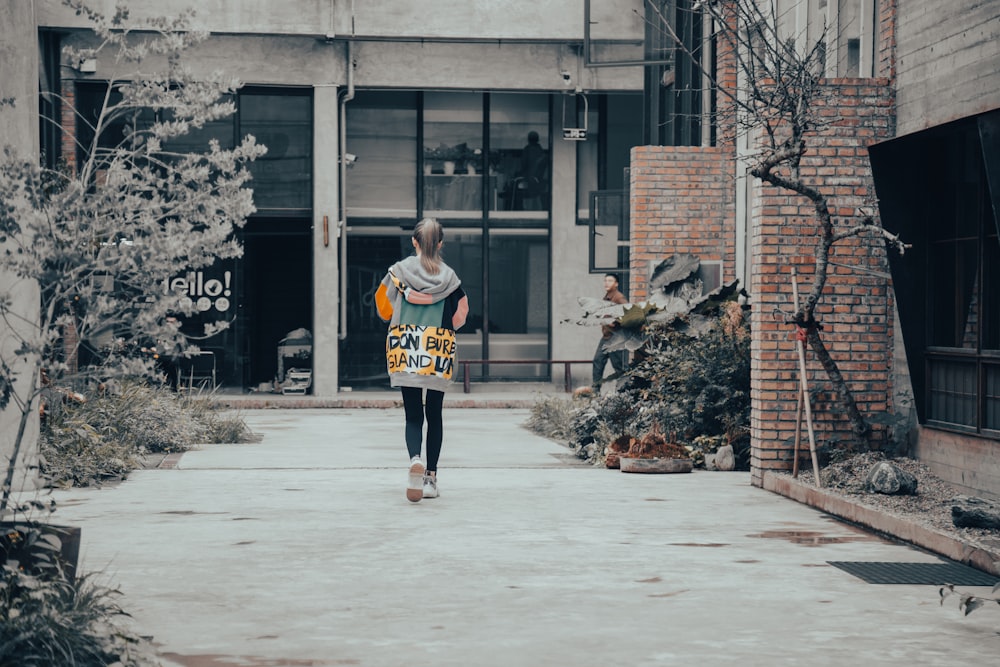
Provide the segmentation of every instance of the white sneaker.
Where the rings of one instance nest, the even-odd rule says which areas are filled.
[[[420,457],[413,457],[410,464],[406,494],[407,499],[412,502],[418,502],[424,497],[423,493],[424,481],[425,467]]]
[[[425,475],[423,479],[423,498],[435,498],[439,497],[439,493],[437,485],[436,476]]]

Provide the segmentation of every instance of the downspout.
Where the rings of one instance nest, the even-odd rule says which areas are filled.
[[[346,326],[347,322],[347,272],[346,268],[347,256],[346,215],[346,175],[347,167],[345,158],[346,150],[346,104],[355,97],[354,81],[353,43],[348,39],[346,48],[347,88],[341,94],[339,102],[339,117],[338,122],[339,130],[338,153],[339,172],[338,217],[336,231],[340,252],[339,264],[341,276],[339,282],[339,340],[344,341],[347,336]]]

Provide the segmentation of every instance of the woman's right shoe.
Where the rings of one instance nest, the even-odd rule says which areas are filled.
[[[413,457],[410,464],[406,494],[408,500],[415,503],[420,501],[423,497],[425,466],[419,457]]]

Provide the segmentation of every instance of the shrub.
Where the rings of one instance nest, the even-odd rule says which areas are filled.
[[[119,592],[96,583],[92,574],[80,576],[71,582],[62,577],[42,578],[28,574],[6,563],[0,569],[0,667],[49,667],[53,665],[75,665],[79,667],[101,667],[114,664],[123,667],[136,667],[160,664],[150,642],[134,634],[119,623],[128,615],[116,603]]]
[[[545,396],[541,398],[531,406],[529,417],[525,424],[532,431],[547,437],[564,441],[568,439],[572,432],[572,420],[574,409],[572,402],[556,397]]]
[[[42,471],[55,485],[84,486],[123,478],[142,464],[145,456],[152,453],[182,452],[197,444],[239,443],[252,441],[255,437],[238,414],[220,413],[207,397],[182,395],[165,388],[134,380],[106,385],[70,400],[65,393],[51,392],[47,395],[46,411],[41,430],[40,449],[43,458]]]
[[[727,301],[710,327],[695,337],[684,331],[683,323],[649,324],[644,331],[647,340],[613,393],[595,396],[572,411],[567,439],[580,458],[603,465],[606,446],[620,436],[627,435],[639,439],[655,429],[667,435],[670,441],[690,448],[696,462],[725,443],[733,446],[739,468],[746,469],[749,463],[750,370],[750,339],[748,327],[737,304]],[[536,430],[544,431],[553,427],[545,421],[551,408],[539,405],[532,415]]]

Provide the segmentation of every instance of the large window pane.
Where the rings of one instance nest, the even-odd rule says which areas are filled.
[[[426,92],[424,96],[424,145],[423,158],[424,180],[424,210],[429,215],[448,217],[446,211],[482,211],[482,146],[483,95],[478,93],[460,93]]]
[[[586,141],[576,141],[577,189],[577,215],[579,220],[584,221],[588,219],[591,192],[601,189],[599,173],[599,163],[601,135],[601,129],[599,121],[598,105],[594,104],[586,109],[580,97],[576,96],[577,127],[587,127],[588,134]],[[639,127],[640,135],[642,126],[640,122]]]
[[[976,364],[972,362],[967,363],[944,360],[931,360],[930,365],[931,386],[928,417],[933,420],[951,424],[975,427],[977,410]]]
[[[358,157],[346,174],[347,183],[346,202],[349,217],[416,219],[417,169],[417,97],[415,93],[375,92],[358,92],[354,100],[347,105],[347,151]]]
[[[390,235],[372,236],[353,234],[348,236],[347,289],[346,295],[347,337],[341,344],[340,365],[341,384],[353,387],[388,384],[385,350],[386,325],[378,316],[375,304],[375,293],[388,268],[412,251],[408,233],[402,231]]]
[[[493,231],[490,237],[489,266],[490,271],[489,316],[491,327],[489,339],[489,358],[505,360],[548,359],[549,281],[549,240],[547,235],[518,232],[504,233]],[[507,365],[491,366],[490,377],[545,377],[549,369],[543,365]]]
[[[484,355],[482,344],[484,339],[483,331],[487,326],[487,321],[484,316],[483,259],[482,230],[466,230],[460,231],[446,230],[442,254],[445,261],[455,270],[462,282],[462,287],[469,301],[469,312],[466,323],[457,333],[457,357],[459,364],[456,374],[456,381],[462,381],[464,368],[460,361],[467,360],[482,359]],[[482,366],[469,367],[470,377],[477,378],[482,376]]]
[[[267,147],[267,153],[249,165],[253,178],[254,202],[258,209],[271,209],[272,214],[279,211],[304,211],[311,208],[312,178],[312,95],[301,94],[248,92],[240,95],[240,136],[253,135],[259,143]]]
[[[983,282],[982,301],[982,346],[983,350],[1000,351],[1000,243],[996,234],[988,234],[984,240]],[[987,220],[987,225],[992,224],[992,220]]]
[[[985,366],[986,384],[986,389],[984,398],[985,406],[984,428],[1000,431],[1000,365],[996,364],[990,364]]]
[[[549,105],[548,94],[530,94],[496,93],[490,96],[490,143],[489,166],[491,195],[489,204],[492,211],[508,211],[513,213],[494,217],[546,218],[550,199],[550,160]]]

